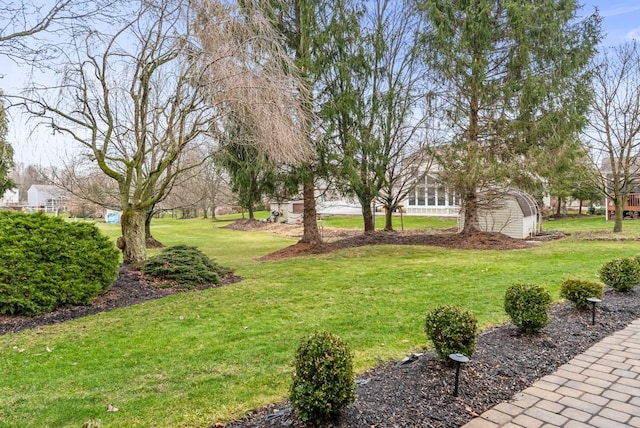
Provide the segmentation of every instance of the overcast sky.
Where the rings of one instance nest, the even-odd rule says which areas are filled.
[[[603,20],[602,27],[605,38],[602,44],[609,45],[616,45],[633,38],[640,39],[640,0],[582,0],[583,5],[582,15],[586,16],[592,13],[597,7]],[[55,137],[45,130],[40,130],[32,134],[28,131],[32,125],[25,124],[22,116],[11,116],[9,139],[15,150],[15,162],[39,164],[46,166],[60,163],[57,159],[64,156],[65,146],[59,137]],[[0,87],[6,92],[17,92],[24,83],[24,79],[27,73],[8,61],[0,59]]]

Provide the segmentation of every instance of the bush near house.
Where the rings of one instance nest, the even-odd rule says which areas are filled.
[[[640,281],[640,263],[637,256],[632,258],[625,258],[613,259],[604,264],[600,270],[600,278],[604,283],[618,291],[625,292],[632,290]]]
[[[326,422],[337,416],[340,410],[347,406],[355,400],[355,380],[353,369],[352,356],[347,344],[334,334],[320,331],[302,339],[296,354],[295,367],[290,393],[290,399],[293,409],[301,420],[318,424]]]
[[[450,362],[449,355],[455,353],[461,353],[470,358],[475,350],[478,327],[476,318],[472,313],[461,307],[453,305],[444,305],[436,308],[427,313],[426,317],[425,330],[426,336],[433,344],[438,357],[449,364]]]
[[[590,304],[586,299],[589,298],[594,297],[602,299],[604,286],[603,284],[585,280],[569,278],[564,280],[560,285],[560,297],[566,299],[575,303],[578,308],[584,309],[589,308]]]
[[[551,296],[543,287],[530,284],[516,284],[511,286],[506,290],[505,295],[504,308],[514,324],[524,332],[530,334],[537,333],[550,322],[549,310],[552,299]]]
[[[19,314],[31,316],[51,311],[61,306],[70,305],[87,304],[97,295],[106,291],[117,275],[120,254],[111,241],[106,237],[92,224],[82,222],[74,223],[66,222],[58,217],[51,217],[41,213],[30,214],[7,212],[0,212],[0,305],[0,314]]]

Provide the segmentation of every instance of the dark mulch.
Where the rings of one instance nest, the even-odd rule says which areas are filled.
[[[390,231],[376,231],[368,234],[361,234],[318,245],[311,245],[303,243],[298,243],[262,257],[260,260],[275,260],[283,258],[296,257],[316,254],[329,253],[340,249],[374,245],[404,245],[437,246],[456,249],[509,250],[529,248],[535,243],[511,238],[502,234],[482,232],[470,234],[463,234],[451,232],[434,233],[410,231],[404,232]]]
[[[95,298],[91,305],[81,306],[73,306],[61,308],[49,313],[32,317],[7,315],[0,315],[0,334],[4,334],[45,325],[54,324],[89,315],[131,305],[177,293],[182,290],[157,287],[143,279],[141,273],[127,265],[123,265],[120,269],[118,276],[107,292]],[[198,288],[201,289],[226,285],[240,281],[242,278],[232,275],[226,275],[219,284],[208,284]]]
[[[455,370],[438,361],[433,352],[410,356],[404,361],[385,363],[357,378],[357,398],[355,403],[342,412],[338,420],[326,426],[343,428],[402,427],[459,427],[498,403],[509,399],[541,377],[554,372],[557,368],[605,337],[621,329],[640,316],[640,290],[638,286],[634,292],[624,293],[607,290],[603,301],[597,309],[596,325],[591,325],[590,311],[578,311],[572,304],[564,303],[552,307],[553,322],[537,335],[521,335],[513,325],[509,324],[484,332],[480,335],[475,353],[469,363],[462,369],[459,397],[452,397]],[[243,419],[226,425],[227,428],[272,427],[301,427],[306,426],[296,418],[286,402],[258,410]]]

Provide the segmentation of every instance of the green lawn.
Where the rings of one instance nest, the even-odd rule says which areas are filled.
[[[196,246],[224,265],[232,267],[246,280],[231,286],[178,295],[53,326],[0,336],[0,424],[4,427],[79,427],[89,420],[100,421],[100,427],[204,427],[213,422],[232,419],[253,408],[283,399],[287,394],[294,351],[300,338],[318,329],[330,330],[345,339],[354,351],[356,368],[359,373],[383,360],[398,358],[427,346],[423,331],[423,316],[428,309],[443,303],[458,303],[475,313],[484,328],[507,320],[502,308],[503,291],[514,282],[530,282],[545,286],[557,299],[560,280],[570,276],[596,280],[600,264],[612,258],[638,254],[637,241],[585,241],[574,236],[578,230],[603,231],[613,227],[599,218],[549,222],[544,227],[575,233],[566,239],[544,243],[531,249],[506,251],[462,251],[431,247],[391,246],[357,248],[320,256],[259,263],[255,258],[294,243],[295,239],[283,238],[267,232],[242,232],[221,228],[226,222],[164,219],[153,222],[153,235],[167,245],[183,243]],[[332,218],[324,221],[337,225],[360,227],[359,219]],[[640,222],[624,222],[626,236],[640,236]],[[118,236],[118,226],[101,224],[101,228],[112,237]],[[408,223],[417,228],[438,227],[417,218]],[[106,412],[109,403],[118,408],[119,412]],[[448,221],[440,227],[452,227]]]

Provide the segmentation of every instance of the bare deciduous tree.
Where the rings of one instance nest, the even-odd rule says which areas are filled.
[[[632,187],[638,183],[640,168],[639,154],[640,150],[640,47],[636,40],[617,47],[607,49],[597,58],[593,79],[593,90],[594,96],[591,106],[591,117],[583,139],[589,148],[594,162],[600,172],[600,188],[615,205],[615,213],[614,232],[622,232],[623,210]]]
[[[130,15],[134,17],[114,31],[80,31],[81,37],[73,39],[76,48],[59,62],[63,78],[59,85],[35,86],[24,95],[8,97],[54,130],[70,137],[78,144],[87,160],[97,165],[104,174],[117,183],[122,233],[119,243],[126,263],[140,263],[146,259],[145,219],[154,206],[166,196],[172,185],[180,175],[198,166],[205,159],[199,158],[194,162],[183,154],[195,146],[212,144],[212,131],[230,111],[248,112],[241,119],[253,130],[258,144],[279,162],[295,162],[309,154],[298,131],[306,116],[296,101],[297,76],[289,58],[279,50],[278,38],[267,21],[258,14],[241,16],[231,5],[215,0],[189,1],[159,0],[155,2],[142,1]]]
[[[29,0],[12,0],[0,4],[0,57],[6,57],[17,63],[26,62],[33,66],[44,65],[40,61],[50,58],[60,52],[60,43],[59,33],[64,30],[71,30],[78,24],[99,15],[108,16],[112,19],[119,14],[113,9],[116,4],[124,3],[120,0],[56,0],[49,2],[45,2]],[[50,37],[53,33],[57,37]]]

